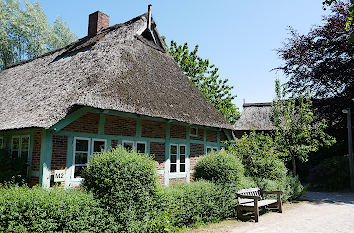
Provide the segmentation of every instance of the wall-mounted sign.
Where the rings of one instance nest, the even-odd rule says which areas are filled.
[[[65,181],[65,170],[55,170],[54,173],[54,182],[60,182]]]

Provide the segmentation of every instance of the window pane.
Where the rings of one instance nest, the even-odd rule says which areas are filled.
[[[23,158],[27,159],[28,157],[28,151],[24,150],[22,150],[21,153],[21,158]]]
[[[146,151],[145,150],[145,143],[137,143],[137,152],[139,153],[143,153],[144,155]]]
[[[93,144],[94,144],[93,147],[94,147],[93,149],[93,153],[99,153],[105,150],[105,141],[94,141]]]
[[[88,140],[81,139],[77,139],[76,142],[76,151],[88,151]]]
[[[182,155],[181,153],[180,158],[180,163],[185,163],[185,155]]]
[[[171,145],[171,154],[177,154],[177,146],[173,145]]]
[[[80,178],[81,176],[82,170],[87,166],[75,166],[74,177],[75,178]]]
[[[180,146],[180,154],[185,154],[185,146]]]
[[[185,172],[185,164],[180,164],[180,172]]]
[[[3,138],[0,137],[0,150],[3,146]]]
[[[171,155],[170,158],[171,158],[170,161],[172,163],[176,163],[177,159],[177,155]]]
[[[76,152],[75,155],[75,164],[86,164],[87,162],[88,153]]]
[[[21,149],[24,150],[28,150],[29,148],[29,138],[27,135],[26,137],[22,137],[21,145]]]
[[[133,142],[124,142],[123,145],[124,148],[129,151],[133,149]]]
[[[209,147],[207,147],[207,153],[210,153],[211,152],[211,148]]]
[[[213,148],[213,151],[216,152],[218,151],[217,148]]]
[[[170,167],[170,172],[176,172],[176,164],[171,164]]]
[[[17,138],[12,138],[12,149],[17,149],[15,150],[19,149],[19,143],[20,139],[16,137]]]
[[[197,128],[193,128],[195,127],[191,128],[190,134],[196,136],[197,136]]]

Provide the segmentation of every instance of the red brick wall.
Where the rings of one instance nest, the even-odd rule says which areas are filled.
[[[193,170],[195,165],[199,159],[201,155],[204,155],[204,145],[202,144],[191,143],[190,146],[190,169]]]
[[[153,155],[154,155],[154,159],[156,162],[156,166],[158,170],[164,170],[165,160],[165,143],[150,142],[150,154]]]
[[[39,184],[39,177],[35,176],[31,176],[29,186],[32,187],[38,184]]]
[[[186,139],[186,127],[182,125],[171,124],[170,127],[170,137],[173,138]]]
[[[207,130],[206,135],[207,133],[207,141],[210,142],[217,142],[217,131]]]
[[[197,136],[196,137],[192,136],[189,138],[192,140],[198,140],[203,141],[204,139],[204,129],[202,128],[198,128]]]
[[[159,177],[158,177],[160,185],[164,186],[165,182],[164,181],[164,175],[159,175]]]
[[[42,131],[40,130],[34,130],[33,148],[32,155],[32,170],[35,171],[39,171],[40,169],[40,161],[41,145]]]
[[[162,122],[157,122],[146,120],[142,120],[142,137],[157,138],[165,138],[166,134],[166,123]]]
[[[90,113],[90,112],[80,117],[80,118],[63,128],[63,131],[74,132],[87,133],[98,134],[98,128],[100,115],[97,113]]]
[[[127,136],[136,136],[136,130],[137,120],[133,118],[126,118],[118,116],[110,115],[106,115],[106,119],[104,129],[104,133],[108,135]]]
[[[169,183],[170,185],[174,183],[186,183],[186,177],[182,177],[184,178],[173,178],[169,179]]]
[[[51,166],[51,170],[61,170],[66,168],[67,148],[68,140],[67,136],[63,136],[53,135],[52,146],[52,153]]]

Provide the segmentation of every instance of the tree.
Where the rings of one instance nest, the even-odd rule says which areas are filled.
[[[353,23],[354,11],[354,0],[350,0],[351,5],[349,9],[349,14],[346,20],[346,28],[348,31],[351,26],[352,21]],[[322,3],[324,7],[326,6],[330,6],[334,3],[338,3],[340,1],[336,0],[326,0]],[[354,42],[354,33],[352,33],[351,36],[350,41],[353,42]]]
[[[25,8],[21,8],[20,1],[18,0],[0,0],[0,71],[8,65],[15,62],[36,57],[48,51],[60,48],[77,39],[76,35],[68,28],[65,22],[64,22],[58,17],[52,25],[48,23],[46,15],[38,2],[32,3],[26,0],[25,3]]]
[[[216,109],[218,109],[231,124],[234,124],[238,118],[239,118],[240,114],[236,105],[231,102],[237,97],[233,95],[232,96],[231,91],[234,87],[227,84],[228,79],[221,79],[218,73],[218,68],[214,65],[210,65],[209,59],[203,59],[197,55],[199,46],[197,44],[193,51],[189,51],[188,44],[184,42],[184,45],[177,45],[176,41],[171,41],[169,48],[166,43],[165,43],[169,53],[179,65],[183,71],[202,93],[212,104]]]
[[[353,22],[348,30],[345,29],[346,20],[349,14],[349,9],[350,5],[339,2],[332,7],[332,13],[323,17],[323,25],[312,28],[308,34],[304,35],[299,34],[292,28],[290,28],[290,35],[283,47],[276,51],[285,64],[275,69],[283,71],[289,80],[288,83],[289,90],[294,93],[309,90],[312,97],[317,100],[313,102],[317,105],[318,112],[331,123],[331,127],[337,125],[344,125],[341,109],[351,107],[354,94],[354,74],[353,70],[354,64],[354,45],[348,40],[354,31]]]
[[[298,93],[296,97],[293,95],[288,98],[288,94],[286,85],[280,85],[280,81],[276,79],[275,87],[276,97],[272,104],[273,110],[272,120],[276,128],[274,134],[274,140],[278,148],[278,150],[285,153],[285,160],[292,160],[292,166],[293,174],[296,175],[296,164],[295,160],[296,158],[302,162],[307,162],[310,152],[316,152],[321,146],[331,146],[336,142],[334,138],[324,132],[327,126],[325,120],[319,121],[314,121],[313,114],[311,109],[312,103],[310,95],[307,90],[304,94]]]

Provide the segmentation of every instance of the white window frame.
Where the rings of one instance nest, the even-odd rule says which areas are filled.
[[[75,179],[75,166],[87,166],[87,162],[86,164],[76,164],[75,161],[75,156],[76,152],[82,152],[86,153],[86,152],[88,153],[87,157],[88,155],[87,161],[89,162],[92,158],[93,153],[94,155],[93,149],[94,141],[103,141],[105,146],[104,150],[106,151],[107,149],[107,141],[106,139],[94,138],[78,137],[74,137],[73,144],[73,152],[72,163],[71,180],[76,181],[81,181],[84,179],[80,177],[76,177]],[[76,141],[78,140],[84,140],[88,141],[88,151],[76,151]]]
[[[30,152],[31,144],[31,139],[30,135],[16,135],[11,137],[11,155],[12,157],[13,147],[13,140],[14,138],[18,138],[19,140],[19,147],[17,151],[17,157],[20,158],[21,158],[22,150],[22,138],[28,137],[28,145],[27,158],[28,160]],[[0,148],[2,148],[1,146]]]
[[[190,127],[190,136],[193,137],[197,137],[198,135],[198,128],[196,127]],[[193,134],[191,133],[192,129],[196,129],[196,134]]]
[[[210,149],[212,151],[218,152],[219,150],[219,148],[218,147],[210,146],[206,146],[206,153],[208,153],[208,149]]]
[[[1,149],[3,149],[4,144],[4,140],[3,136],[0,136],[1,141],[0,148]]]
[[[143,154],[147,154],[147,142],[145,141],[137,141],[123,140],[122,143],[123,148],[124,148],[124,144],[127,143],[131,143],[134,151],[138,153],[137,150],[137,146],[138,142],[140,144],[144,144],[145,146],[145,153],[140,153]]]
[[[171,143],[169,147],[169,156],[168,171],[170,178],[175,178],[172,176],[181,176],[179,175],[185,176],[187,173],[189,169],[189,156],[187,152],[187,148],[186,144],[175,144]],[[173,146],[177,146],[177,150],[176,163],[173,164],[176,164],[176,172],[171,172],[171,147]],[[182,164],[185,164],[185,170],[184,172],[180,172],[180,165],[181,165],[180,161],[180,157],[181,153],[180,152],[180,147],[183,146],[185,147],[185,162]]]

